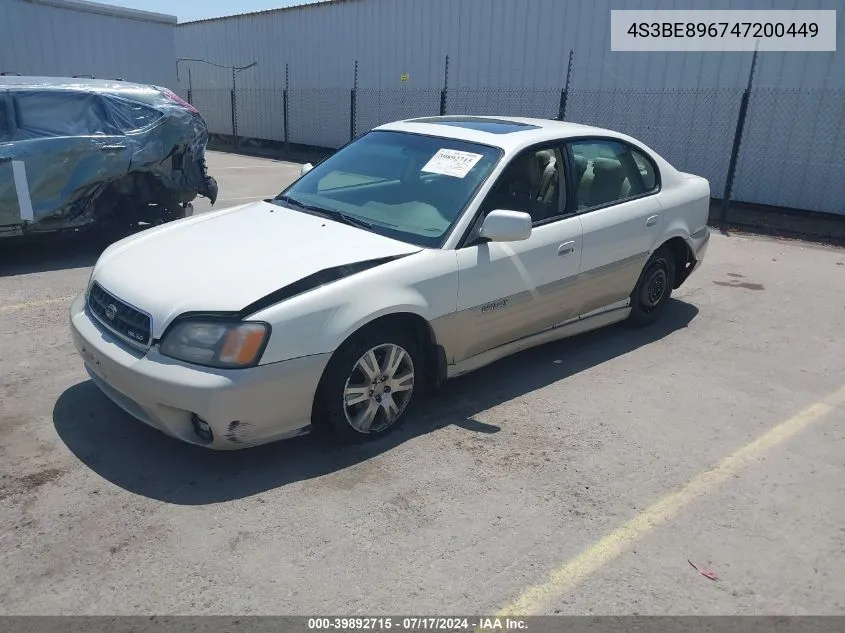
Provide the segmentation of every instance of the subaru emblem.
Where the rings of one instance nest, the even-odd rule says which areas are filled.
[[[105,316],[109,321],[114,320],[117,314],[117,307],[113,304],[109,304],[105,310]]]

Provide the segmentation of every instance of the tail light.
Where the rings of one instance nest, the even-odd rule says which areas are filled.
[[[186,109],[192,112],[199,114],[199,110],[191,104],[180,97],[172,91],[166,88],[158,87],[159,90],[163,93],[165,97],[177,103]]]

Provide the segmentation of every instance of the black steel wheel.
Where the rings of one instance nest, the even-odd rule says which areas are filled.
[[[663,246],[653,253],[646,264],[635,288],[631,295],[631,312],[628,321],[635,326],[644,326],[649,325],[657,320],[664,310],[671,296],[675,278],[675,265],[674,254],[670,248]]]

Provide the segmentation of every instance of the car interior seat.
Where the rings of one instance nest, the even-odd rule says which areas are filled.
[[[593,176],[589,194],[589,206],[596,206],[621,198],[623,183],[626,178],[626,173],[620,161],[612,158],[598,157],[592,160]]]
[[[508,167],[503,175],[503,182],[511,195],[521,198],[536,199],[539,191],[542,177],[539,165],[534,155],[525,155],[517,159]]]
[[[585,177],[589,166],[589,162],[587,158],[581,155],[574,155],[575,171],[575,190],[577,195],[576,199],[580,207],[586,207],[589,199],[588,193],[591,182],[591,177]]]
[[[496,208],[525,211],[530,214],[533,222],[538,222],[556,214],[559,191],[559,176],[560,172],[554,151],[543,151],[519,157],[506,168],[491,195],[487,208],[488,212]]]
[[[574,157],[576,169],[576,185],[580,185],[589,164],[588,159],[581,155],[575,155]]]
[[[551,205],[556,201],[558,192],[559,171],[555,154],[552,150],[544,150],[536,153],[539,168],[541,172],[541,180],[538,195],[538,201]]]

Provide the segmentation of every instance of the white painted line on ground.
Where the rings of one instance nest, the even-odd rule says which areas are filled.
[[[514,601],[500,611],[500,617],[536,614],[556,599],[572,590],[606,565],[628,551],[639,541],[656,528],[677,517],[679,513],[697,499],[720,488],[747,467],[765,457],[770,451],[845,403],[845,386],[794,415],[734,452],[714,467],[698,474],[680,488],[664,496],[638,515],[589,547],[554,571],[546,582],[528,588]]]

